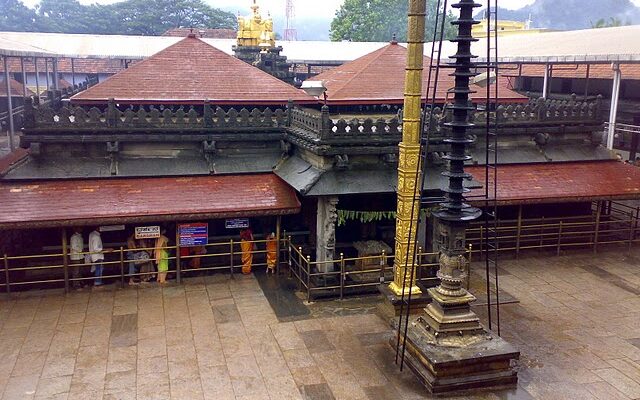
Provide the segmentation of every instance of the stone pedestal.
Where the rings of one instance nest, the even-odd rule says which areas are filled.
[[[402,306],[403,299],[394,293],[386,284],[379,285],[379,290],[384,299],[377,307],[377,312],[379,316],[392,325],[394,324],[394,319],[400,316],[400,310],[403,309],[403,313],[405,316],[407,312],[406,297],[404,306]],[[431,298],[426,293],[426,291],[419,283],[418,286],[422,292],[421,294],[413,295],[411,297],[411,302],[409,306],[409,313],[413,315],[419,313],[431,302]]]
[[[431,394],[436,394],[457,392],[473,389],[492,389],[514,387],[517,383],[517,372],[514,367],[515,360],[519,358],[520,352],[511,345],[493,333],[485,331],[470,344],[460,347],[453,347],[436,344],[429,339],[431,335],[424,330],[424,323],[420,321],[421,317],[412,316],[410,320],[406,338],[406,345],[405,362]],[[397,335],[390,340],[390,344],[394,351],[397,341]],[[395,333],[397,330],[398,318],[395,322]]]

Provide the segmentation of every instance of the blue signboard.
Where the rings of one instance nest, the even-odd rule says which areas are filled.
[[[179,245],[183,247],[203,246],[208,244],[208,223],[191,223],[189,224],[183,224],[179,225]]]

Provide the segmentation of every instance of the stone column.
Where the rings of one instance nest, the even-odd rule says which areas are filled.
[[[322,196],[317,198],[316,238],[316,261],[321,262],[335,259],[335,251],[337,212],[338,196]],[[328,272],[333,271],[334,267],[332,263],[318,264],[318,268],[320,272]]]

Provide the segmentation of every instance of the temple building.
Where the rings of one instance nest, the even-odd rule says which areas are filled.
[[[49,92],[47,103],[27,100],[19,152],[13,153],[0,171],[0,228],[10,231],[4,238],[29,232],[53,247],[60,234],[56,229],[78,225],[163,223],[170,231],[181,222],[207,221],[213,238],[235,239],[236,230],[227,228],[227,219],[246,218],[260,235],[273,231],[290,233],[316,272],[331,273],[340,254],[351,257],[392,252],[394,242],[398,147],[402,135],[401,118],[406,47],[394,42],[312,78],[327,90],[315,98],[255,66],[232,56],[191,35],[64,101],[57,91]],[[499,180],[498,199],[504,220],[519,220],[526,227],[528,217],[560,218],[577,217],[606,219],[609,201],[640,197],[640,171],[615,160],[615,154],[602,146],[602,101],[598,98],[583,101],[573,97],[563,101],[528,98],[512,89],[510,80],[499,78],[499,101],[486,105],[482,86],[472,85],[471,101],[477,105],[470,131],[478,140],[469,150],[474,162],[468,168],[475,178],[466,183],[472,201],[482,205],[481,194],[486,184],[484,139],[487,113],[501,121],[498,147],[500,151]],[[435,108],[426,115],[431,127],[423,194],[437,198],[442,195],[446,124],[452,116],[442,107],[450,101],[454,80],[441,70]],[[426,214],[418,239],[425,250],[432,249],[433,228]],[[302,279],[309,285],[332,285],[331,279]],[[480,248],[483,244],[476,231],[470,231],[470,242]],[[240,29],[239,40],[256,40],[242,36],[248,31]],[[555,181],[558,176],[578,186]],[[115,242],[125,240],[112,233]],[[428,102],[425,83],[423,102]]]

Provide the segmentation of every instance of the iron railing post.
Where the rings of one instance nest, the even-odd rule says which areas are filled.
[[[119,253],[120,263],[121,286],[123,289],[125,286],[125,282],[124,263],[124,250],[122,246],[121,245]],[[131,280],[134,277],[130,277]]]
[[[303,268],[302,267],[302,248],[300,245],[298,248],[298,263],[297,267],[299,288],[300,292],[302,289],[302,278],[303,280],[302,272]]]
[[[62,228],[62,249],[63,267],[64,279],[65,293],[69,293],[69,273],[68,256],[68,252],[67,235],[66,228]]]
[[[594,237],[593,250],[594,254],[597,253],[597,248],[599,237],[600,222],[601,216],[602,206],[600,201],[598,201],[597,204],[595,227]]]
[[[5,279],[6,293],[9,294],[10,292],[10,279],[9,268],[8,257],[6,253],[4,255],[4,267]]]
[[[633,221],[633,212],[630,212],[629,227],[628,249],[628,251],[629,255],[630,254],[632,249],[633,237],[634,232]]]
[[[179,232],[180,228],[179,226],[180,225],[176,226],[176,280],[177,284],[181,284],[181,268],[182,270],[181,264],[182,260],[181,259],[181,255],[180,236]]]
[[[311,278],[310,280],[311,266],[311,258],[309,254],[306,258],[307,268],[307,302],[310,302],[310,293],[311,291],[310,284]]]
[[[385,273],[386,259],[385,250],[382,250],[380,262],[380,275],[379,280],[380,284],[384,284],[385,282]]]
[[[345,271],[344,254],[340,252],[340,297],[341,301],[343,299],[344,291],[344,283],[345,275],[344,277]]]
[[[234,277],[234,242],[232,238],[230,241],[230,275],[233,280]]]
[[[559,224],[558,234],[557,247],[557,256],[560,256],[561,248],[561,240],[563,232],[563,221],[560,221]]]

